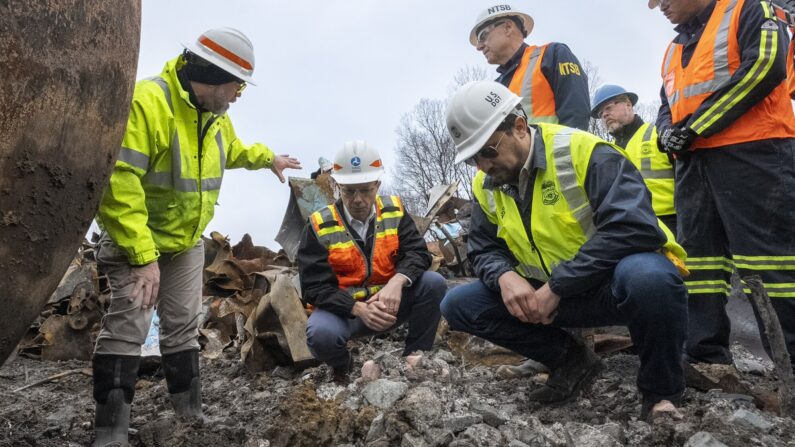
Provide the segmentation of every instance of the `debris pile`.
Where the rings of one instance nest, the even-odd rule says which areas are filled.
[[[91,358],[93,344],[99,329],[97,324],[109,302],[110,293],[107,281],[98,274],[92,244],[85,242],[81,246],[57,288],[53,293],[42,311],[18,346],[18,352],[28,356],[50,361],[66,360],[70,359],[87,360]]]
[[[688,388],[682,407],[682,419],[663,419],[651,424],[637,419],[641,407],[634,382],[639,360],[629,349],[606,355],[606,367],[593,386],[572,402],[559,407],[536,407],[527,400],[527,394],[545,382],[543,373],[529,378],[501,379],[497,374],[498,348],[442,328],[434,348],[411,362],[401,356],[404,331],[351,341],[350,348],[354,351],[355,367],[349,384],[335,384],[331,370],[324,364],[307,368],[280,366],[269,372],[252,373],[234,349],[223,350],[217,358],[201,358],[205,414],[212,422],[206,426],[183,425],[174,421],[164,380],[156,375],[139,378],[133,405],[130,440],[133,446],[229,446],[264,447],[332,445],[337,446],[569,446],[678,445],[703,446],[788,445],[795,437],[795,421],[759,408],[753,395],[743,394],[739,388],[728,390]],[[13,391],[27,383],[89,366],[86,361],[44,362],[19,357],[0,371],[0,398],[5,403],[0,413],[0,445],[75,446],[91,443],[93,408],[90,377],[74,373],[18,392]],[[732,349],[736,359],[764,366],[754,373],[733,373],[747,390],[764,391],[775,398],[777,383],[770,363],[735,345]],[[720,373],[707,371],[711,378],[721,383]]]
[[[214,231],[209,238],[205,238],[205,259],[203,301],[204,311],[200,321],[200,341],[205,358],[218,358],[227,347],[239,352],[245,365],[255,372],[273,368],[279,365],[305,365],[311,363],[312,358],[306,347],[305,329],[307,315],[301,302],[297,275],[284,252],[276,253],[264,247],[254,245],[248,233],[233,248],[226,237]],[[45,360],[89,360],[99,328],[99,323],[109,304],[110,292],[107,280],[97,268],[92,243],[85,242],[45,308],[17,349],[23,356]],[[157,332],[154,328],[150,336],[155,337],[154,347],[148,341],[144,348],[145,363],[160,363],[156,340]]]

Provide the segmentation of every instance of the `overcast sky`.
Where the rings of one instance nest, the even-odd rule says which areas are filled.
[[[347,139],[364,139],[379,149],[389,170],[396,139],[395,131],[400,119],[422,98],[447,98],[452,88],[452,78],[460,67],[471,65],[487,66],[490,75],[495,71],[469,43],[468,34],[479,12],[496,3],[471,0],[382,0],[268,1],[144,0],[138,79],[158,74],[166,61],[181,52],[180,43],[193,40],[206,29],[225,26],[237,27],[253,41],[256,57],[255,78],[257,86],[250,86],[228,112],[241,139],[247,143],[262,142],[278,153],[288,153],[301,159],[305,169],[291,174],[308,177],[321,155],[330,158]],[[646,0],[524,0],[513,5],[534,17],[536,26],[526,42],[540,44],[554,41],[566,43],[581,61],[597,65],[602,82],[620,84],[639,94],[641,102],[656,101],[660,86],[659,73],[663,50],[674,34],[671,25],[658,10],[647,10]],[[234,244],[248,231],[256,244],[278,249],[275,239],[290,192],[270,171],[228,170],[225,175],[217,209],[206,233],[215,230],[229,235]]]

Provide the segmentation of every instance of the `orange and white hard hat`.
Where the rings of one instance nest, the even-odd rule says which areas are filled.
[[[348,141],[343,146],[335,155],[331,176],[337,183],[343,185],[368,183],[379,180],[384,170],[379,152],[373,147],[364,141],[356,140],[358,141]]]
[[[239,30],[228,27],[207,30],[198,37],[195,42],[182,45],[189,51],[236,77],[248,83],[254,85],[252,77],[255,63],[253,46],[250,40]]]

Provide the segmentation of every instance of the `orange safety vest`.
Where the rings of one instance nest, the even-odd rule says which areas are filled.
[[[318,239],[328,250],[328,261],[337,277],[339,287],[349,292],[353,298],[359,300],[367,298],[382,288],[396,273],[396,261],[399,245],[398,229],[400,221],[404,215],[404,209],[399,198],[396,196],[376,197],[375,236],[369,263],[368,258],[354,239],[342,220],[340,211],[334,203],[313,213],[310,218],[315,233]]]
[[[714,10],[706,26],[687,67],[682,66],[682,45],[671,42],[666,51],[661,72],[673,123],[678,123],[694,113],[710,95],[727,84],[741,64],[741,54],[737,38],[740,16],[745,0],[717,0]],[[795,137],[795,118],[789,97],[788,84],[783,82],[775,90],[723,130],[707,138],[697,137],[693,144],[694,149],[719,147],[764,139]],[[737,91],[728,93],[689,125],[696,133],[700,133],[722,116],[726,109],[756,84],[754,77],[761,77],[769,67],[761,67],[748,73],[749,77],[737,83]],[[771,31],[767,31],[766,37],[763,33],[762,51],[775,51],[777,43]]]
[[[541,70],[541,63],[548,45],[541,46],[528,46],[525,51],[508,87],[510,91],[523,98],[521,103],[530,123],[543,122],[557,124],[558,120],[556,113],[555,98],[551,86]]]

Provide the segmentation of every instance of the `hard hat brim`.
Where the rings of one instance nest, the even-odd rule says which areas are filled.
[[[244,81],[249,84],[256,86],[256,84],[252,76],[241,72],[235,69],[233,65],[204,48],[194,43],[181,43],[182,46],[191,52],[213,64],[230,74]]]
[[[624,95],[628,96],[632,105],[635,106],[639,98],[637,94],[630,92],[621,92],[605,98],[599,103],[593,107],[591,113],[591,117],[597,119],[599,118],[599,112],[602,106],[607,102],[619,96]]]
[[[342,185],[346,185],[368,183],[379,180],[383,173],[382,169],[381,171],[343,174],[344,173],[336,173],[332,172],[331,175],[335,182]]]
[[[521,101],[523,97],[514,96],[511,101],[505,102],[506,106],[498,113],[485,125],[481,128],[477,135],[473,135],[468,139],[457,145],[457,154],[453,163],[460,163],[470,158],[479,152],[499,126]]]
[[[534,20],[530,15],[515,11],[508,11],[490,16],[485,20],[478,22],[471,30],[469,39],[472,46],[477,46],[477,30],[487,21],[492,21],[498,18],[509,16],[517,16],[522,21],[528,36],[531,34],[534,26]]]

